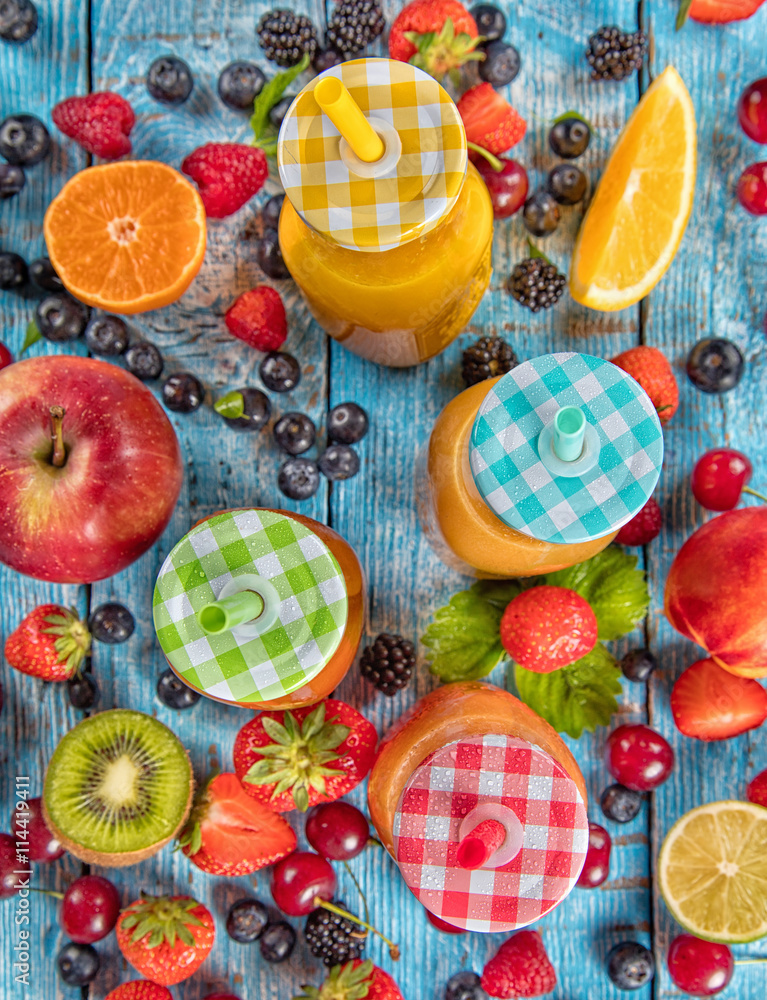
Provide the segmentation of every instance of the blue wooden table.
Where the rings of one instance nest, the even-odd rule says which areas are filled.
[[[597,178],[616,136],[651,78],[673,62],[692,92],[699,125],[699,172],[693,216],[681,249],[668,275],[646,301],[620,313],[598,315],[565,298],[554,310],[535,316],[520,307],[502,289],[511,266],[524,256],[525,234],[519,218],[496,225],[492,284],[467,332],[440,357],[414,370],[379,370],[324,338],[288,281],[278,285],[289,306],[289,349],[303,363],[302,383],[290,397],[275,398],[275,410],[303,409],[321,426],[328,407],[352,398],[369,408],[373,426],[362,446],[362,474],[295,505],[277,491],[278,453],[269,433],[246,437],[230,432],[208,404],[190,416],[172,415],[187,469],[184,488],[172,522],[158,544],[126,572],[91,587],[59,587],[36,582],[0,567],[0,639],[35,605],[52,601],[87,609],[114,598],[133,608],[139,625],[123,647],[96,646],[92,660],[104,708],[128,706],[154,714],[173,728],[189,748],[199,777],[213,764],[230,769],[233,738],[247,714],[203,699],[189,713],[174,713],[157,701],[154,683],[164,664],[151,626],[150,599],[155,576],[167,551],[195,520],[221,508],[256,504],[297,510],[331,524],[357,548],[369,579],[366,638],[384,630],[419,636],[436,608],[467,583],[436,560],[418,528],[413,495],[413,461],[442,406],[461,389],[459,352],[481,332],[504,335],[522,359],[569,348],[607,357],[638,343],[657,345],[671,358],[681,386],[681,406],[666,432],[666,459],[658,494],[665,518],[664,532],[644,553],[653,601],[649,618],[630,641],[650,644],[661,663],[648,688],[627,684],[618,721],[648,721],[669,739],[678,755],[675,772],[627,827],[608,823],[614,844],[610,878],[598,891],[577,890],[540,925],[558,975],[557,1000],[607,1000],[621,995],[604,974],[605,954],[616,941],[635,938],[654,946],[659,972],[654,984],[635,995],[639,998],[679,996],[665,970],[666,947],[677,930],[656,890],[653,875],[659,845],[670,824],[691,806],[744,793],[748,779],[767,765],[764,733],[708,745],[680,737],[671,718],[668,696],[675,677],[700,654],[669,627],[662,614],[663,583],[671,560],[683,540],[707,517],[691,496],[687,478],[699,453],[723,442],[742,449],[754,460],[756,488],[767,486],[767,415],[764,408],[767,223],[746,215],[735,202],[735,182],[744,166],[764,156],[739,130],[734,107],[742,87],[766,72],[767,6],[748,22],[717,29],[691,24],[674,33],[677,0],[518,0],[508,3],[508,37],[522,52],[523,70],[511,89],[511,100],[530,122],[528,135],[516,152],[537,183],[551,166],[547,119],[575,107],[595,125],[595,139],[583,162],[593,182]],[[53,156],[30,171],[26,190],[0,207],[0,246],[31,259],[45,252],[41,228],[45,207],[67,178],[88,164],[85,154],[51,126],[50,109],[65,96],[110,88],[124,95],[137,111],[133,155],[178,164],[202,141],[248,140],[247,119],[225,109],[214,91],[218,72],[235,57],[261,61],[253,29],[265,0],[39,0],[41,30],[23,47],[0,46],[0,116],[29,110],[46,120],[54,137]],[[162,347],[168,370],[188,369],[203,378],[211,396],[257,381],[258,354],[226,334],[222,314],[237,294],[264,280],[252,258],[259,206],[255,201],[228,220],[210,224],[207,259],[192,289],[176,306],[135,318],[135,328]],[[230,990],[246,1000],[288,1000],[301,982],[320,981],[320,967],[302,943],[284,968],[265,965],[256,946],[240,946],[227,939],[223,921],[230,902],[253,891],[268,901],[267,877],[216,880],[168,849],[138,867],[111,873],[127,904],[142,890],[192,892],[215,912],[218,936],[213,952],[198,974],[172,991],[184,1000]],[[440,1000],[447,978],[462,967],[480,969],[503,938],[478,935],[446,936],[431,928],[388,857],[370,849],[351,864],[368,895],[374,920],[404,945],[397,967],[374,941],[369,955],[396,976],[408,1000]],[[63,686],[41,683],[2,666],[5,705],[1,713],[0,828],[8,828],[16,775],[29,775],[33,794],[39,794],[45,765],[60,736],[79,720]],[[33,897],[30,986],[15,984],[11,962],[17,935],[14,901],[1,903],[0,997],[45,1000],[78,995],[57,980],[54,957],[63,940],[52,899]],[[583,53],[588,34],[603,23],[645,27],[651,38],[649,66],[642,78],[615,85],[590,82]],[[704,396],[685,379],[684,359],[693,342],[710,333],[733,339],[747,357],[746,375],[736,390],[724,396]],[[353,670],[338,692],[373,719],[381,733],[434,682],[422,662],[408,691],[392,699],[378,695]],[[190,63],[196,82],[192,98],[178,110],[157,105],[147,94],[143,77],[153,58],[172,51]],[[592,818],[602,823],[596,799],[609,780],[600,755],[606,731],[570,743],[588,780]],[[32,297],[4,294],[0,337],[17,353],[35,304]],[[98,945],[103,967],[89,994],[96,1000],[129,976],[112,936]],[[761,1000],[767,991],[766,966],[742,965],[723,998]],[[566,209],[560,231],[545,244],[550,257],[565,271],[582,209]],[[82,869],[68,856],[51,866],[38,866],[33,884],[62,890]],[[297,0],[319,25],[326,16],[322,0]],[[738,958],[767,955],[767,942],[736,949]],[[340,871],[340,896],[354,904],[355,888]],[[58,350],[44,341],[32,353]],[[363,788],[351,800],[363,805]]]

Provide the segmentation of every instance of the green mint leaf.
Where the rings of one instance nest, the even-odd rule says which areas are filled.
[[[574,738],[580,737],[584,729],[593,732],[598,725],[607,725],[618,706],[616,697],[621,691],[621,674],[614,658],[600,642],[591,652],[571,665],[546,674],[536,673],[510,664],[509,671],[513,671],[513,679],[521,700],[545,719],[558,731],[566,733]]]
[[[34,319],[32,319],[27,326],[24,341],[18,357],[21,357],[30,347],[41,339],[42,339],[42,335]]]
[[[637,557],[627,555],[619,546],[610,546],[588,561],[557,572],[548,574],[545,579],[546,584],[572,589],[586,599],[591,606],[597,619],[599,640],[610,641],[619,638],[632,630],[646,615],[649,605],[649,595],[644,573],[636,568]]]
[[[309,67],[309,56],[306,52],[299,63],[287,70],[277,74],[266,83],[254,101],[254,110],[250,122],[254,135],[253,145],[264,147],[264,139],[269,143],[274,143],[274,137],[268,134],[275,132],[269,120],[269,112],[280,100],[288,86],[302,73]]]
[[[682,0],[680,5],[675,24],[675,30],[678,31],[682,29],[688,18],[692,4],[692,0]]]
[[[588,119],[578,112],[574,110],[568,110],[553,119],[551,124],[554,125],[564,120],[574,118],[584,122],[593,133],[594,128]]]
[[[530,258],[541,259],[547,263],[551,264],[550,259],[541,251],[534,244],[529,237],[527,238],[528,254]]]
[[[225,418],[230,419],[238,418],[242,416],[244,412],[244,399],[242,393],[236,390],[228,393],[218,399],[214,404],[214,410],[220,415]]]
[[[499,628],[504,605],[486,600],[482,594],[483,583],[453,596],[447,606],[437,610],[432,621],[421,639],[422,644],[431,650],[430,671],[445,682],[476,679],[486,676],[504,657],[505,653],[500,641]]]

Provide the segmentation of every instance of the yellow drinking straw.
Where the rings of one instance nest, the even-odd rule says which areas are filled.
[[[385,147],[380,137],[372,127],[343,83],[336,77],[328,76],[318,82],[313,91],[316,100],[323,112],[328,116],[359,159],[369,163],[379,160],[384,153]]]

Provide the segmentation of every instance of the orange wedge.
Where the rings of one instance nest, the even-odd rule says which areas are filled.
[[[44,233],[50,259],[67,290],[83,303],[117,314],[133,314],[165,306],[177,300],[184,293],[200,269],[206,248],[206,220],[203,204],[195,187],[173,168],[156,161],[124,161],[87,168],[70,179],[49,206],[44,219]]]
[[[652,290],[668,269],[680,245],[692,208],[696,174],[696,120],[690,95],[679,73],[671,65],[651,84],[619,136],[578,234],[572,260],[570,291],[576,302],[600,311],[620,310],[640,300]]]

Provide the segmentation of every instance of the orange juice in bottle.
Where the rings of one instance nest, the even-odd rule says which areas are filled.
[[[663,454],[663,438],[657,414],[648,396],[633,378],[609,362],[585,354],[561,353],[539,357],[519,365],[503,377],[484,381],[460,393],[442,412],[418,461],[416,484],[419,518],[431,545],[446,564],[469,575],[492,578],[540,575],[582,562],[603,549],[648,500],[658,480]]]
[[[292,104],[280,131],[278,157],[280,175],[286,194],[278,228],[283,258],[317,321],[331,336],[362,357],[385,365],[410,366],[429,359],[450,344],[469,321],[488,285],[491,271],[492,207],[484,182],[468,160],[464,129],[454,102],[434,79],[408,63],[383,59],[357,59],[329,69],[308,84]]]
[[[215,700],[254,709],[293,709],[313,704],[328,696],[345,676],[356,655],[363,625],[363,575],[353,548],[331,528],[303,515],[259,507],[222,511],[200,522],[172,548],[158,575],[153,600],[154,623],[159,643],[172,669],[188,686]]]

